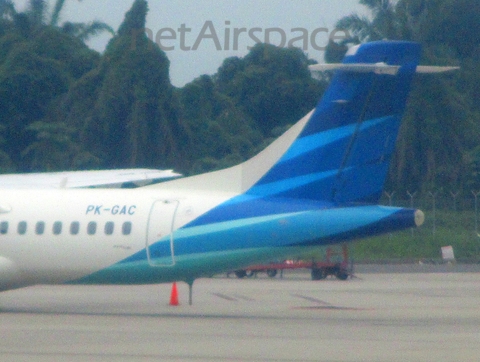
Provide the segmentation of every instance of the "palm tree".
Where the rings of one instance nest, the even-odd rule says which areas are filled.
[[[349,16],[344,17],[337,22],[336,27],[340,29],[349,29],[351,38],[346,41],[348,43],[357,43],[385,39],[398,39],[401,35],[401,26],[396,15],[396,2],[391,0],[360,0],[360,3],[368,8],[372,15],[372,19],[355,13]]]
[[[115,31],[107,24],[102,22],[94,21],[87,24],[83,23],[78,23],[66,22],[60,27],[62,31],[68,34],[76,37],[85,42],[85,41],[89,40],[92,36],[96,36],[105,31],[109,32],[111,35],[115,35]],[[66,0],[57,0],[55,4],[54,9],[51,15],[49,25],[56,27],[59,27],[59,23],[60,15]]]
[[[109,33],[113,36],[115,32],[112,27],[105,23],[97,21],[94,21],[86,24],[84,23],[76,23],[66,22],[62,25],[61,30],[65,33],[70,35],[76,37],[84,42],[88,41],[92,37],[96,36],[105,31]]]
[[[393,40],[409,40],[423,42],[427,41],[434,34],[438,34],[439,22],[442,19],[440,7],[445,6],[445,2],[439,1],[417,0],[360,0],[360,4],[364,5],[369,11],[372,16],[362,16],[355,13],[339,20],[336,25],[337,28],[349,30],[351,37],[343,42],[343,44],[356,43],[386,39]]]
[[[102,22],[96,21],[88,23],[78,23],[66,22],[61,25],[59,23],[62,11],[67,0],[56,0],[52,13],[49,15],[48,2],[45,0],[29,0],[26,11],[22,13],[17,13],[13,3],[11,0],[0,0],[0,14],[3,18],[8,17],[17,17],[20,15],[26,16],[31,24],[34,26],[45,26],[45,25],[57,28],[63,32],[80,39],[83,41],[87,41],[90,37],[98,35],[102,32],[106,31],[113,35],[115,34],[115,31],[108,25]]]

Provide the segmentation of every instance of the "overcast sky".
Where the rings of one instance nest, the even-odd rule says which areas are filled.
[[[280,0],[150,0],[147,27],[151,30],[154,42],[159,35],[159,44],[164,48],[171,63],[170,71],[172,83],[179,87],[203,74],[214,74],[224,59],[230,56],[243,56],[248,53],[248,48],[254,45],[257,39],[263,41],[269,36],[270,43],[278,45],[293,42],[293,45],[303,48],[310,58],[322,61],[324,53],[321,49],[335,30],[334,26],[337,20],[354,12],[361,12],[365,9],[358,5],[358,0],[302,0],[298,1]],[[117,30],[127,12],[133,4],[133,0],[68,0],[60,21],[83,22],[102,20]],[[101,36],[88,44],[96,50],[103,51],[109,39],[109,36]],[[18,11],[25,10],[27,0],[14,0]],[[343,36],[342,31],[332,35]],[[54,0],[49,1],[54,4]]]

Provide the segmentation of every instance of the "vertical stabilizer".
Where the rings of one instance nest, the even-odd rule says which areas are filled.
[[[248,191],[248,194],[259,196],[272,196],[329,201],[340,204],[355,202],[376,202],[381,194],[398,133],[412,78],[415,73],[420,56],[420,45],[409,42],[386,42],[382,41],[364,44],[351,48],[344,59],[344,69],[337,70],[327,91],[304,128],[285,153]]]

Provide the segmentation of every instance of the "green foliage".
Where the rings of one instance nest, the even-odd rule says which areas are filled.
[[[28,3],[27,14],[31,22],[35,25],[39,25],[44,24],[45,20],[46,20],[47,6],[48,5],[46,0],[29,0]]]
[[[188,84],[179,91],[184,117],[192,139],[187,157],[192,165],[190,173],[198,173],[230,166],[240,162],[251,156],[254,147],[262,138],[261,134],[256,130],[253,121],[234,104],[231,98],[218,91],[212,78],[205,75]]]
[[[36,36],[34,41],[29,44],[32,50],[41,57],[52,59],[58,61],[64,68],[66,73],[75,79],[79,78],[99,65],[100,55],[84,45],[82,41],[76,38],[72,38],[56,29],[49,27],[44,27]]]
[[[267,44],[257,44],[244,59],[234,58],[226,59],[216,75],[216,80],[219,91],[230,97],[240,106],[242,111],[252,119],[266,137],[274,127],[286,125],[301,118],[313,108],[323,90],[323,84],[311,78],[308,68],[309,62],[305,54],[299,49],[283,49]]]
[[[7,10],[15,14],[14,16],[22,15],[26,15],[26,20],[29,24],[29,27],[33,29],[47,25],[51,28],[61,29],[61,31],[68,35],[76,37],[82,41],[88,40],[91,36],[95,36],[102,32],[106,31],[114,35],[113,29],[108,25],[102,22],[95,21],[88,24],[82,23],[75,23],[67,22],[60,26],[59,27],[59,22],[66,0],[56,0],[53,11],[50,15],[49,12],[48,1],[42,0],[29,0],[27,10],[24,14],[17,14],[14,6],[2,6]]]
[[[103,167],[110,168],[135,167],[169,167],[176,162],[176,167],[181,167],[184,149],[189,142],[178,142],[187,138],[185,130],[179,117],[179,104],[178,97],[169,79],[169,62],[164,52],[155,44],[148,39],[143,31],[147,12],[146,1],[135,1],[122,24],[118,33],[110,42],[105,53],[97,67],[76,82],[61,102],[62,114],[57,119],[71,125],[80,130],[79,138],[97,158],[102,160]]]
[[[334,40],[329,40],[329,41],[328,45],[326,49],[324,58],[327,63],[341,63],[348,49],[348,47],[344,44],[338,44],[333,41]]]
[[[94,37],[104,32],[107,32],[115,36],[114,30],[108,25],[102,22],[94,21],[86,24],[84,23],[77,23],[67,22],[63,24],[61,28],[63,33],[67,34],[71,36],[75,37],[83,42],[85,42]]]
[[[100,55],[90,49],[81,42],[52,25],[46,25],[48,14],[47,2],[32,0],[28,2],[26,10],[21,13],[17,12],[13,2],[4,0],[0,4],[0,120],[3,138],[2,146],[5,151],[0,151],[0,169],[6,172],[14,170],[22,171],[78,168],[86,164],[98,164],[94,157],[90,157],[77,143],[73,148],[76,155],[70,155],[65,148],[53,146],[54,129],[60,127],[58,137],[64,130],[53,120],[59,112],[57,108],[62,98],[75,81],[98,66]],[[58,1],[56,11],[60,12],[64,1]],[[73,141],[76,130],[69,128]],[[47,143],[46,133],[52,135]],[[43,127],[42,131],[38,130],[39,124]],[[60,156],[63,152],[63,163]]]
[[[425,39],[428,44],[444,44],[453,49],[457,56],[463,59],[471,57],[480,44],[480,35],[477,30],[480,16],[480,2],[473,0],[449,0],[429,2],[425,0],[419,2],[415,5],[421,7],[425,15],[425,22],[432,24],[426,33]],[[415,1],[414,0],[403,1],[407,3],[406,7]]]
[[[19,156],[21,152],[28,144],[30,140],[24,131],[26,125],[45,116],[49,104],[58,96],[68,89],[68,78],[61,64],[55,60],[42,58],[36,54],[27,46],[19,46],[11,52],[0,67],[0,97],[2,101],[0,108],[0,119],[5,128],[4,134],[6,139],[5,145],[9,152],[14,162],[20,162]]]
[[[118,31],[119,36],[141,36],[145,28],[146,22],[146,18],[148,11],[148,4],[146,0],[135,0],[132,7],[126,15],[125,18]],[[138,30],[142,30],[142,32],[138,32]]]
[[[470,190],[480,190],[480,145],[475,147],[471,150],[465,155],[465,161],[467,165],[467,171],[465,177],[466,178],[465,183],[466,188]]]
[[[437,65],[461,65],[463,69],[455,74],[435,76],[418,76],[415,82],[399,136],[397,150],[390,171],[387,188],[402,191],[421,191],[443,187],[461,189],[472,183],[475,165],[471,161],[471,150],[480,144],[480,132],[478,120],[478,106],[472,104],[479,91],[476,85],[480,79],[478,71],[478,57],[471,57],[480,46],[479,32],[473,31],[473,23],[478,23],[480,4],[471,0],[402,0],[398,1],[378,0],[360,0],[371,13],[371,17],[364,17],[354,14],[338,20],[337,27],[348,29],[352,37],[340,44],[331,43],[327,50],[327,55],[331,54],[332,61],[338,61],[342,48],[346,44],[370,40],[387,39],[410,40],[421,42],[424,46],[423,63]]]
[[[33,123],[26,128],[26,132],[31,132],[35,134],[35,141],[30,144],[21,154],[25,163],[29,166],[29,170],[36,171],[60,171],[75,168],[83,168],[94,165],[98,162],[94,156],[82,150],[80,145],[74,139],[76,130],[63,123],[47,123],[39,121]]]
[[[15,171],[15,166],[7,152],[0,150],[0,173],[10,173]],[[0,146],[4,146],[5,142],[5,138],[3,136],[5,128],[4,126],[0,125]]]

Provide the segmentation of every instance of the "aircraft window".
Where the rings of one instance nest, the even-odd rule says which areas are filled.
[[[97,223],[95,222],[90,222],[87,226],[87,233],[90,235],[94,235],[96,233],[97,227]]]
[[[104,230],[106,235],[112,235],[114,231],[114,222],[107,222],[105,225],[105,230]]]
[[[8,222],[4,221],[0,223],[0,233],[3,235],[7,234],[8,230]]]
[[[37,222],[35,227],[35,231],[37,235],[42,235],[44,233],[45,229],[45,222],[41,221]]]
[[[130,222],[125,222],[122,226],[122,231],[123,235],[130,235],[132,230],[132,223]]]
[[[56,222],[54,222],[53,227],[53,233],[54,235],[58,235],[61,234],[62,230],[62,222],[58,221]]]
[[[19,223],[17,229],[18,234],[22,235],[26,234],[27,228],[27,223],[26,221],[22,221],[20,222]]]
[[[77,235],[79,233],[80,223],[77,221],[73,222],[72,222],[70,226],[70,234],[75,235]]]

